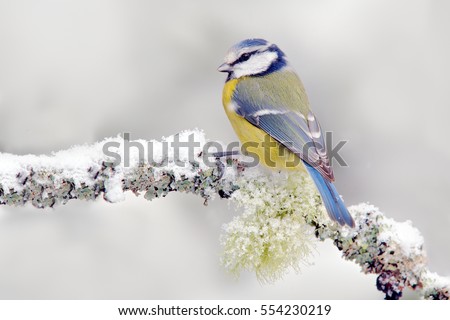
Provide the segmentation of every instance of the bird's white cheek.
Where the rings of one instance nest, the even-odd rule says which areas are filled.
[[[244,69],[246,68],[239,67],[235,67],[233,71],[234,78],[239,78],[243,76],[249,75],[248,70]]]
[[[243,76],[254,75],[267,71],[271,65],[278,57],[277,53],[273,52],[266,52],[254,55],[247,61],[236,65],[234,69],[234,75],[236,79]]]

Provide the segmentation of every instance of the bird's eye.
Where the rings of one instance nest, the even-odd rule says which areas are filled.
[[[246,61],[250,58],[251,54],[252,53],[245,53],[241,55],[239,59],[240,61],[241,62]]]
[[[240,55],[238,59],[236,60],[231,64],[232,66],[245,61],[249,60],[249,58],[257,51],[252,51],[254,52],[248,52],[241,55]]]

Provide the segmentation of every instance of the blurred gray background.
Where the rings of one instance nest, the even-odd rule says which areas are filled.
[[[203,128],[209,138],[229,142],[236,139],[222,108],[221,93],[225,75],[216,71],[227,49],[237,41],[250,37],[262,37],[278,44],[286,53],[303,80],[313,108],[325,130],[334,132],[334,138],[350,140],[341,153],[350,165],[345,168],[335,167],[338,189],[349,205],[369,200],[396,221],[411,219],[424,235],[431,269],[443,275],[450,275],[450,173],[447,168],[450,158],[449,136],[450,94],[450,1],[359,1],[189,1],[122,1],[0,0],[0,151],[18,154],[45,153],[83,143],[91,143],[122,132],[130,132],[132,138],[157,138],[195,127]],[[253,274],[245,273],[236,281],[219,263],[221,225],[229,221],[235,213],[224,200],[215,200],[206,208],[200,199],[190,195],[173,194],[164,199],[149,202],[129,194],[125,202],[110,205],[102,200],[94,202],[76,202],[51,210],[39,210],[32,208],[0,208],[0,298],[29,299],[45,298],[52,299],[182,299],[186,298],[311,299],[382,299],[374,285],[375,277],[362,275],[356,266],[342,259],[330,242],[318,245],[313,264],[273,284],[260,285]]]

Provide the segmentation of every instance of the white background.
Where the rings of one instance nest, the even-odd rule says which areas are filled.
[[[431,270],[450,275],[450,215],[449,134],[450,2],[444,1],[236,1],[112,1],[0,0],[0,151],[18,154],[49,152],[127,132],[134,138],[152,139],[197,127],[204,129],[209,138],[229,142],[236,139],[221,107],[221,92],[225,76],[216,71],[227,49],[236,42],[249,37],[262,37],[280,45],[302,78],[314,110],[325,130],[334,132],[334,138],[350,140],[341,153],[350,165],[346,168],[335,167],[338,189],[349,205],[369,200],[396,221],[411,219],[424,235]],[[200,198],[177,194],[151,202],[129,194],[125,202],[118,204],[76,202],[51,210],[37,210],[33,208],[0,208],[0,298],[29,299],[41,298],[52,299],[211,299],[379,299],[383,297],[374,287],[375,277],[362,275],[356,266],[343,260],[331,243],[319,244],[312,266],[304,266],[300,274],[290,273],[274,284],[260,284],[251,273],[244,273],[238,281],[227,274],[219,262],[221,225],[230,220],[234,212],[225,201],[217,200],[204,207]]]

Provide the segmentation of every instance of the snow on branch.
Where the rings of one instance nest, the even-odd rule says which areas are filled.
[[[196,194],[203,198],[205,203],[216,196],[228,199],[243,212],[226,225],[221,239],[224,249],[222,261],[226,268],[236,274],[243,270],[254,271],[261,281],[272,281],[281,277],[291,268],[297,270],[310,260],[315,241],[330,239],[338,249],[342,251],[343,257],[358,264],[364,273],[378,274],[376,286],[389,299],[399,299],[406,286],[418,291],[424,299],[450,299],[450,285],[447,279],[430,272],[427,268],[422,236],[412,225],[410,221],[399,223],[383,215],[376,207],[363,203],[349,208],[355,220],[356,228],[341,227],[328,219],[314,185],[305,173],[268,172],[258,167],[248,166],[243,156],[215,157],[209,150],[213,147],[217,151],[225,146],[215,142],[207,141],[202,130],[185,131],[158,141],[129,140],[129,136],[110,138],[94,144],[78,146],[48,155],[29,155],[19,156],[0,152],[0,205],[17,206],[29,203],[38,208],[53,207],[73,199],[93,200],[101,196],[108,202],[124,201],[126,190],[138,195],[142,193],[147,200],[166,196],[170,192],[183,192]]]
[[[75,146],[67,150],[55,152],[50,155],[32,155],[18,156],[10,154],[0,153],[0,204],[13,205],[21,205],[29,203],[38,208],[52,207],[60,203],[64,204],[72,199],[93,200],[100,196],[111,203],[125,200],[124,192],[131,191],[137,195],[145,191],[144,197],[149,200],[165,196],[172,191],[190,192],[201,196],[206,201],[216,194],[226,197],[238,188],[233,183],[233,168],[226,169],[219,160],[213,160],[208,165],[201,153],[206,142],[202,132],[196,130],[184,132],[158,141],[148,141],[140,140],[130,141],[123,137],[109,138],[91,145]],[[196,143],[192,151],[193,155],[190,160],[187,150],[175,150],[169,147],[174,141],[179,143],[192,138]]]

